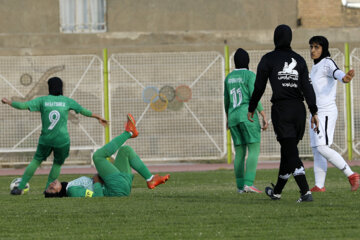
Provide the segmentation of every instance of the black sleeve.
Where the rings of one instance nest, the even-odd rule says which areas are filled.
[[[299,87],[303,94],[309,109],[312,115],[314,115],[318,111],[316,103],[316,97],[309,75],[308,69],[305,61],[303,61],[303,68],[301,72],[300,71],[299,82]]]
[[[263,57],[258,65],[256,77],[254,90],[251,99],[250,99],[248,111],[250,112],[254,112],[257,107],[258,103],[260,100],[265,90],[269,75],[269,72],[267,64],[266,59]]]

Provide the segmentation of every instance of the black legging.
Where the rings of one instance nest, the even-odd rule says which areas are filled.
[[[298,147],[297,149],[298,140],[294,138],[286,138],[288,139],[283,139],[279,141],[281,146],[281,160],[280,164],[279,175],[283,175],[290,174],[294,173],[295,169],[298,168],[303,167],[303,164],[299,157]]]
[[[295,138],[287,138],[279,141],[281,146],[281,158],[279,171],[277,184],[274,189],[274,194],[280,194],[287,182],[288,178],[293,174],[295,179],[299,187],[302,195],[309,191],[308,183],[307,183],[305,175],[305,171],[303,167],[303,164],[299,156],[297,145],[299,141]],[[296,173],[296,168],[298,170]]]

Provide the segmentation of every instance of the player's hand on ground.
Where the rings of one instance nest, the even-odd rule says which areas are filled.
[[[3,97],[1,101],[3,104],[7,104],[11,105],[11,100],[8,99],[4,97],[4,99]]]
[[[247,117],[248,115],[248,120],[252,122],[254,122],[254,120],[252,119],[254,115],[254,112],[248,112],[248,113]]]
[[[351,70],[347,72],[345,76],[344,76],[342,80],[343,80],[344,83],[347,83],[351,81],[354,76],[355,75],[354,70]]]
[[[311,119],[311,128],[315,131],[313,132],[319,133],[319,122],[318,117],[317,115],[313,115]]]

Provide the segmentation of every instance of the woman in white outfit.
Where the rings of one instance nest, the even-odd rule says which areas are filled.
[[[349,180],[351,187],[351,191],[356,191],[359,186],[359,174],[352,171],[350,167],[339,153],[332,149],[330,147],[333,142],[334,133],[338,112],[335,100],[336,98],[336,93],[337,81],[344,83],[349,83],[354,76],[354,70],[351,70],[346,74],[338,68],[335,62],[330,57],[328,49],[329,44],[327,39],[322,36],[314,36],[309,40],[311,57],[314,60],[314,64],[311,70],[310,76],[316,97],[316,102],[318,109],[319,131],[315,132],[310,128],[310,140],[314,158],[314,163],[315,185],[311,190],[313,192],[325,192],[325,181],[327,169],[327,161],[343,172]]]

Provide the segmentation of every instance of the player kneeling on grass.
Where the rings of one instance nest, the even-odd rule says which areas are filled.
[[[122,196],[126,196],[130,195],[133,177],[131,170],[131,167],[138,172],[143,178],[147,180],[147,187],[153,190],[157,185],[165,183],[169,179],[170,175],[161,176],[157,175],[152,175],[147,167],[140,158],[130,146],[122,146],[128,139],[137,137],[138,133],[135,125],[135,121],[132,115],[128,114],[124,132],[105,145],[94,153],[93,158],[94,164],[99,174],[91,178],[84,176],[69,182],[60,182],[56,180],[51,183],[44,193],[45,197],[100,197],[107,196],[111,197]],[[106,159],[112,156],[117,150],[118,152],[113,164]]]

